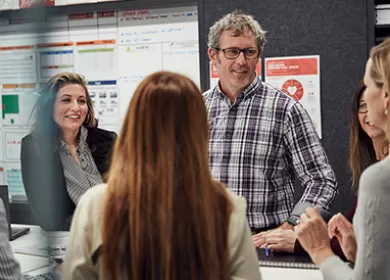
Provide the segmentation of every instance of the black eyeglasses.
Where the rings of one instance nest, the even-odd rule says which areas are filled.
[[[218,51],[223,51],[224,54],[227,59],[237,59],[235,58],[239,57],[240,53],[243,52],[245,57],[248,59],[254,58],[258,56],[259,50],[255,48],[247,48],[243,49],[237,48],[223,48],[225,49],[218,48],[214,48]]]
[[[358,112],[361,113],[367,113],[368,111],[367,104],[365,103],[360,103],[358,108]]]

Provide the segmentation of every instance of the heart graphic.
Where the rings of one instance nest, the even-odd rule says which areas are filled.
[[[290,80],[285,81],[281,88],[283,92],[297,101],[299,101],[302,99],[304,92],[304,90],[302,85],[298,80],[292,79],[288,79]]]
[[[293,95],[296,93],[297,89],[297,87],[295,86],[289,86],[287,89],[290,94]]]

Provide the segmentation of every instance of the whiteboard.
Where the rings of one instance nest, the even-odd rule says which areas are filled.
[[[9,191],[19,199],[23,192],[21,188],[20,165],[20,141],[31,129],[31,112],[39,90],[50,77],[58,73],[67,71],[83,74],[88,82],[88,89],[94,104],[95,114],[99,122],[99,127],[119,132],[130,101],[137,86],[148,75],[156,71],[165,70],[178,72],[188,76],[200,87],[200,79],[197,6],[157,9],[127,10],[69,15],[59,15],[47,18],[40,26],[24,20],[0,21],[0,93],[2,101],[0,125],[0,136],[3,140],[0,152],[0,164],[8,184],[12,185]],[[61,0],[66,3],[76,0]]]

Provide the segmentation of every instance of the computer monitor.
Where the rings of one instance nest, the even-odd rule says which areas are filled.
[[[11,228],[11,224],[10,207],[9,203],[8,186],[6,185],[0,185],[0,198],[3,202],[5,208],[7,221],[9,230],[9,240],[13,240],[29,232],[30,228]]]

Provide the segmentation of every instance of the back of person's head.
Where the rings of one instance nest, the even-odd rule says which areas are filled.
[[[67,72],[62,72],[50,78],[40,91],[40,93],[35,105],[33,112],[35,119],[33,126],[33,132],[37,137],[45,138],[50,141],[58,138],[60,132],[58,126],[54,120],[53,113],[54,105],[56,101],[58,92],[64,85],[76,84],[82,86],[86,93],[86,101],[88,108],[88,112],[84,122],[84,126],[89,127],[96,127],[96,123],[92,101],[88,92],[87,83],[83,76],[75,73]]]
[[[142,81],[131,100],[120,134],[115,146],[108,182],[108,190],[104,209],[102,264],[107,274],[104,279],[157,279],[161,280],[184,279],[228,279],[229,272],[228,261],[228,229],[232,205],[224,185],[212,180],[208,165],[208,122],[204,101],[198,88],[191,80],[181,75],[169,72],[156,72]]]
[[[371,70],[369,74],[372,79],[375,83],[378,88],[384,88],[388,95],[390,92],[390,38],[387,38],[384,42],[372,48],[370,54],[370,58],[372,62],[371,66]],[[390,121],[387,126],[386,134],[389,138],[390,135]]]

